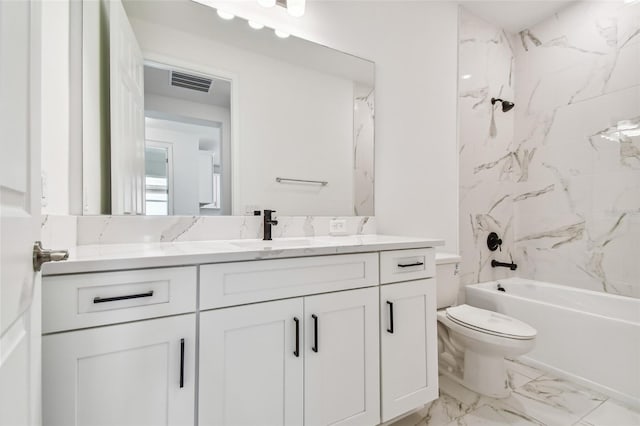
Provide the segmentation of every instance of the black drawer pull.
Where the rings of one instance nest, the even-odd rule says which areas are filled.
[[[295,317],[294,316],[295,328],[295,348],[294,355],[299,358],[299,346],[300,342],[299,325],[299,319]]]
[[[394,318],[393,307],[393,303],[389,301],[386,302],[389,307],[389,328],[387,328],[387,332],[391,334],[395,333],[394,332]]]
[[[398,264],[397,266],[401,268],[411,267],[420,266],[424,265],[424,262],[414,262],[416,263],[408,264]]]
[[[130,295],[111,297],[106,298],[96,297],[94,298],[93,303],[101,303],[117,301],[124,300],[140,298],[149,297],[153,297],[154,291],[152,290],[145,293],[134,294]]]
[[[318,318],[315,314],[311,314],[314,321],[314,345],[312,348],[313,351],[317,353],[318,351]]]
[[[185,341],[183,337],[180,342],[180,388],[184,388],[184,359],[185,345]]]

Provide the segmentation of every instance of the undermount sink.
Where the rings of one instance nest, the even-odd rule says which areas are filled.
[[[287,248],[306,247],[310,247],[317,244],[313,240],[302,238],[287,238],[285,239],[277,239],[265,241],[266,240],[249,240],[232,242],[231,244],[241,248],[245,248],[263,250],[282,249]]]

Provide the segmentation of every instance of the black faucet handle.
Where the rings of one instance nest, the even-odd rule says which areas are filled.
[[[501,247],[503,242],[495,232],[492,232],[488,235],[487,240],[487,245],[489,249],[489,250],[494,251],[499,248],[501,252]]]

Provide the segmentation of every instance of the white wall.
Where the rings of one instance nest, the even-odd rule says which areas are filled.
[[[457,4],[453,2],[357,1],[307,1],[307,13],[301,18],[290,18],[282,8],[265,9],[250,2],[211,1],[239,15],[288,30],[293,34],[372,60],[376,62],[376,164],[375,211],[379,232],[445,238],[444,250],[458,252],[458,178],[456,134],[457,60]]]

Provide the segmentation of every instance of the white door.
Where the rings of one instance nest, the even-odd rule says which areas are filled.
[[[305,426],[322,425],[376,425],[380,423],[379,372],[378,287],[306,297],[304,302],[306,329],[305,344]]]
[[[145,144],[145,215],[173,215],[173,196],[174,192],[173,175],[173,144],[171,143],[147,140]]]
[[[110,70],[111,170],[112,214],[145,214],[144,179],[145,168],[144,159],[145,140],[144,133],[144,66],[143,57],[125,11],[120,0],[111,0],[110,5],[109,27],[110,35]]]
[[[198,164],[198,175],[199,177],[198,181],[199,203],[204,204],[209,204],[213,202],[214,198],[213,180],[214,168],[214,153],[206,151],[199,151]]]
[[[193,426],[195,405],[195,314],[184,315],[42,336],[43,362],[43,418],[46,425],[75,426],[91,426],[95,425],[128,426],[186,425]]]
[[[303,424],[303,364],[302,341],[303,325],[302,320],[303,302],[300,298],[202,312],[200,316],[199,399],[199,426],[219,425],[224,426],[273,426],[280,425],[297,426]]]
[[[40,85],[40,6],[38,2],[0,1],[0,425],[40,425],[40,275],[34,273],[32,262],[33,244],[40,236],[40,137],[39,133]]]
[[[436,315],[436,287],[433,279],[380,286],[381,366],[382,421],[386,422],[410,410],[421,406],[438,397]]]

